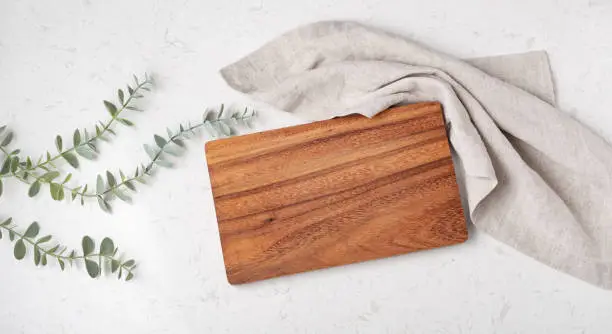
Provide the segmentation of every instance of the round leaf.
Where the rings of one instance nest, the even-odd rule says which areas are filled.
[[[26,253],[26,248],[24,243],[22,239],[20,239],[15,243],[14,250],[14,257],[18,260],[20,260],[24,258]]]
[[[91,260],[87,260],[86,258],[85,262],[86,268],[88,273],[91,278],[95,278],[99,275],[100,269],[97,263]]]
[[[85,236],[82,240],[82,248],[84,256],[86,256],[90,254],[94,251],[95,247],[95,243],[94,242],[89,236]]]
[[[112,254],[114,250],[114,244],[112,240],[109,238],[107,237],[103,239],[100,246],[100,254],[103,255],[112,255]]]

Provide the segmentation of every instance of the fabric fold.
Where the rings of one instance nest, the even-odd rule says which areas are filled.
[[[319,22],[291,30],[220,72],[231,87],[256,99],[309,120],[318,120],[355,113],[371,117],[390,106],[426,101],[441,101],[449,127],[449,136],[455,155],[458,177],[470,217],[475,226],[501,241],[546,264],[603,288],[612,289],[612,147],[586,127],[554,107],[554,91],[546,57],[541,53],[528,54],[532,61],[522,63],[513,58],[481,59],[463,61],[432,50],[402,37],[352,22]],[[506,66],[492,65],[506,62]]]

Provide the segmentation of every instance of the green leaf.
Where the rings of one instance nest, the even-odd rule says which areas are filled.
[[[92,160],[96,158],[96,156],[93,150],[86,146],[80,146],[75,149],[75,150],[77,154],[87,159]]]
[[[134,90],[131,86],[127,85],[127,89],[129,94],[132,95],[133,95],[134,91]]]
[[[20,149],[16,149],[12,151],[8,154],[11,155],[16,155],[20,153],[21,151]]]
[[[133,191],[136,191],[136,189],[133,183],[129,181],[125,181],[124,183],[126,187]]]
[[[64,271],[65,267],[65,264],[63,260],[59,258],[57,259],[59,264],[62,271]]]
[[[123,266],[128,267],[130,267],[134,265],[135,264],[135,260],[131,259],[132,260],[129,260],[125,262],[124,262]]]
[[[111,212],[111,208],[109,204],[106,200],[101,197],[103,196],[99,196],[97,197],[98,203],[99,205],[102,210],[109,213]]]
[[[117,120],[121,123],[127,126],[134,126],[134,123],[127,119],[123,118],[118,118]]]
[[[105,190],[105,186],[103,178],[99,175],[97,176],[96,193],[97,194],[99,195],[104,193],[106,189]]]
[[[67,175],[62,183],[63,184],[65,184],[70,181],[70,180],[72,176],[72,174],[70,173],[68,174]]]
[[[3,191],[3,184],[1,178],[0,180],[0,196],[2,195]]]
[[[17,170],[19,166],[19,157],[17,156],[13,156],[11,163],[11,173],[13,173],[14,174]]]
[[[174,135],[170,129],[168,128],[166,128],[166,133],[167,131],[168,138],[172,138]]]
[[[125,281],[131,281],[129,280],[133,279],[134,276],[130,271],[126,277]]]
[[[165,139],[158,135],[154,135],[155,142],[159,148],[163,148],[166,144],[167,143]]]
[[[13,133],[11,132],[9,132],[0,144],[0,147],[3,147],[9,145],[13,138]]]
[[[95,250],[95,244],[93,240],[88,236],[84,236],[82,240],[82,246],[83,254],[84,256],[88,256],[90,254]]]
[[[39,179],[40,179],[46,182],[50,182],[52,181],[60,175],[60,173],[56,171],[51,171],[42,175]]]
[[[31,158],[28,156],[26,159],[26,168],[29,169],[33,166],[33,164]]]
[[[41,184],[38,180],[31,184],[31,185],[29,189],[28,194],[29,197],[33,197],[37,195],[39,193],[41,185]]]
[[[69,152],[66,152],[62,154],[62,157],[74,168],[78,168],[79,165],[77,157],[73,154]]]
[[[124,94],[123,90],[119,89],[118,89],[117,93],[119,101],[123,106],[124,103]]]
[[[112,259],[111,262],[111,272],[114,273],[116,272],[119,267],[120,264],[118,260],[114,259]]]
[[[131,203],[132,199],[120,190],[116,189],[113,193],[121,200],[125,202]]]
[[[64,196],[63,186],[60,184],[53,182],[51,183],[50,184],[50,193],[53,200],[59,201],[63,200]]]
[[[36,244],[40,244],[45,243],[51,240],[52,236],[51,235],[47,235],[47,236],[42,237],[37,240],[36,243]]]
[[[96,136],[100,136],[101,132],[101,130],[99,126],[97,125],[95,125]]]
[[[55,144],[58,151],[59,152],[61,152],[63,147],[62,141],[62,137],[59,135],[57,135],[55,140]]]
[[[3,133],[6,128],[6,125],[2,125],[4,126],[0,126],[0,134]]]
[[[112,240],[109,238],[107,237],[103,239],[100,246],[100,254],[109,256],[112,255],[112,254],[114,250],[114,244]]]
[[[119,170],[119,174],[120,174],[121,181],[125,181],[126,177],[124,173],[123,174],[122,170]]]
[[[108,101],[104,100],[103,102],[106,108],[111,115],[111,116],[115,117],[115,116],[117,113],[117,107],[112,103]]]
[[[44,252],[41,259],[41,262],[42,266],[48,265],[47,264],[47,256]]]
[[[40,259],[41,255],[40,251],[38,247],[35,247],[34,250],[34,262],[36,266],[38,266],[40,262]]]
[[[9,237],[10,241],[13,241],[15,237],[15,233],[11,230],[9,230]]]
[[[127,106],[126,108],[130,110],[142,112],[143,110],[139,108],[132,106]]]
[[[9,226],[11,224],[12,220],[12,219],[10,216],[9,218],[4,221],[5,222],[0,223],[0,226]]]
[[[86,269],[88,273],[91,278],[95,278],[99,275],[100,271],[100,269],[97,263],[91,260],[86,259],[85,261]]]
[[[10,156],[7,156],[0,170],[0,175],[3,175],[8,174],[11,168],[11,164],[12,160]]]
[[[152,147],[146,144],[143,145],[143,146],[148,156],[152,159],[156,159],[158,151]]]
[[[173,167],[173,164],[167,161],[161,160],[157,160],[156,159],[155,164],[160,166],[163,167],[169,168]]]
[[[110,189],[116,185],[116,180],[114,176],[110,171],[106,171],[107,181]]]
[[[24,234],[24,237],[29,238],[34,238],[38,235],[40,227],[39,226],[37,222],[32,222],[26,230]]]
[[[14,250],[14,257],[18,260],[22,260],[25,256],[26,252],[26,248],[24,243],[22,239],[20,239],[15,243]]]
[[[76,147],[80,144],[81,140],[81,135],[78,129],[77,128],[74,132],[73,137],[73,146]]]

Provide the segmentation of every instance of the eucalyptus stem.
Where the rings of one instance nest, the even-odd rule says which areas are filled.
[[[46,159],[44,162],[40,162],[24,170],[26,171],[30,171],[45,167],[48,164],[53,165],[53,161],[65,156],[68,153],[76,152],[78,148],[93,145],[94,142],[102,137],[109,132],[112,132],[111,127],[117,120],[122,112],[130,106],[130,104],[135,97],[139,96],[138,92],[147,85],[152,84],[152,82],[148,76],[143,82],[137,84],[134,89],[130,91],[128,98],[124,101],[116,111],[111,113],[112,115],[110,119],[105,123],[101,123],[101,129],[96,131],[96,135],[81,142],[80,143],[60,152],[56,155]]]
[[[40,228],[37,222],[33,222],[22,234],[16,230],[11,218],[9,218],[0,224],[0,240],[2,237],[2,229],[9,233],[8,234],[10,241],[16,240],[14,248],[14,255],[17,260],[22,260],[26,254],[26,244],[32,245],[35,265],[47,266],[47,257],[57,260],[63,272],[67,261],[71,266],[74,261],[85,261],[87,271],[91,278],[98,277],[102,272],[102,260],[111,264],[111,273],[119,272],[118,277],[119,279],[125,271],[127,280],[133,279],[133,271],[136,267],[134,260],[121,261],[115,257],[118,250],[110,238],[104,238],[101,244],[98,252],[94,252],[95,244],[93,240],[87,236],[83,237],[83,252],[80,256],[74,249],[65,255],[67,247],[59,244],[52,246],[41,246],[51,241],[52,235],[43,236],[35,240],[39,232]],[[95,263],[90,259],[97,258],[99,262]]]

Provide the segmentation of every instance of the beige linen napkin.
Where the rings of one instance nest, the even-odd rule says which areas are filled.
[[[440,53],[399,36],[351,22],[319,22],[290,31],[221,71],[230,86],[259,100],[309,120],[318,120],[354,113],[370,117],[393,105],[426,101],[441,101],[450,130],[449,135],[454,150],[457,172],[467,213],[475,225],[497,239],[546,264],[603,288],[612,289],[612,146],[554,106],[554,92],[546,56],[541,51],[524,55],[479,59],[466,62]]]

